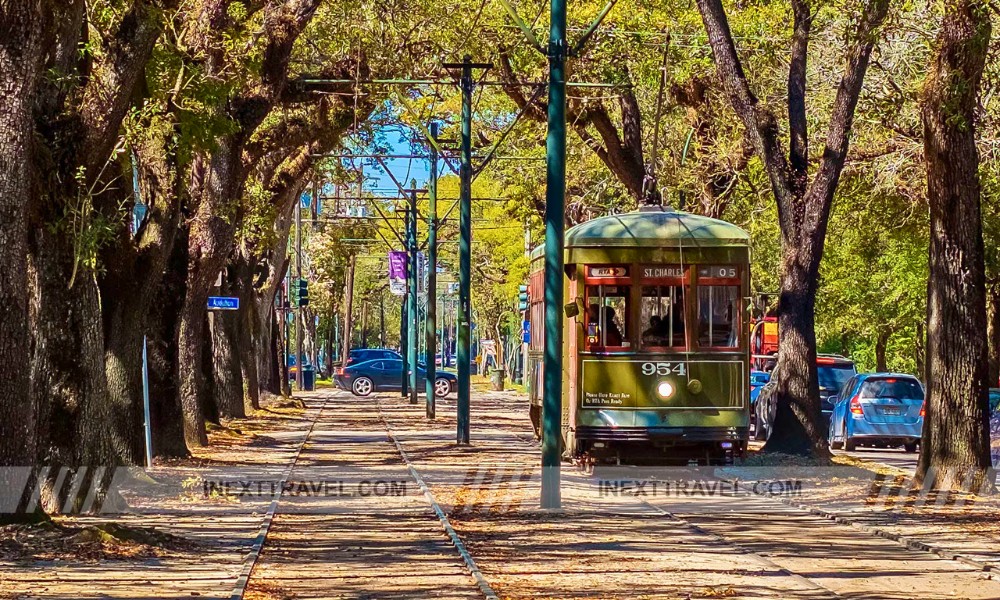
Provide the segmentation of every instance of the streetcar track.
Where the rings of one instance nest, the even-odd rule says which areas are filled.
[[[278,485],[278,490],[271,502],[259,529],[258,534],[253,543],[249,554],[244,560],[234,588],[230,596],[230,600],[241,600],[245,594],[254,568],[258,561],[276,514],[278,506],[286,484],[300,457],[303,449],[311,436],[317,422],[327,406],[329,398],[326,398],[318,409],[296,450],[295,454],[283,473]]]
[[[488,584],[463,542],[451,525],[440,506],[396,438],[382,412],[382,407],[377,398],[373,398],[389,441],[393,443],[396,451],[408,470],[410,477],[414,479],[430,504],[439,522],[463,561],[465,568],[473,577],[485,600],[500,600],[497,595]],[[229,600],[242,600],[252,575],[267,540],[267,536],[278,513],[280,497],[292,473],[303,454],[304,447],[308,444],[316,426],[331,400],[339,399],[328,396],[323,401],[297,449],[292,461],[285,470],[280,481],[279,492],[272,501],[250,555],[246,558],[239,579]],[[394,574],[392,579],[405,579],[409,577],[425,577],[422,573],[409,575]],[[342,578],[349,580],[354,578],[355,574],[343,574]],[[327,580],[332,576],[326,572],[320,579]],[[420,517],[419,521],[426,521],[428,517]],[[385,441],[385,437],[379,437],[378,441]],[[301,580],[301,574],[296,577]]]
[[[779,565],[766,557],[735,542],[726,538],[720,534],[710,531],[649,502],[633,493],[632,497],[640,504],[666,518],[672,522],[687,528],[695,533],[706,537],[731,548],[743,555],[754,557],[766,566],[811,588],[824,594],[824,598],[844,598],[840,594],[800,574],[791,571]],[[540,447],[538,440],[532,437],[528,438],[522,434],[514,433],[515,437],[536,447]]]
[[[474,559],[453,527],[431,491],[410,460],[402,445],[394,434],[388,421],[383,413],[381,404],[376,396],[375,400],[379,418],[384,426],[389,440],[393,443],[406,466],[412,478],[416,481],[424,496],[428,500],[440,523],[451,541],[453,546],[461,557],[467,569],[475,580],[477,585],[487,600],[499,600],[498,596],[486,580],[476,563]]]
[[[686,515],[677,514],[654,504],[635,494],[630,494],[637,503],[661,517],[713,542],[720,547],[727,547],[739,554],[750,557],[761,565],[761,571],[778,573],[803,586],[803,592],[813,598],[841,599],[846,596],[809,577],[782,566],[759,551],[699,524]],[[379,399],[374,397],[378,415],[387,436],[405,465],[411,478],[416,482],[453,546],[459,554],[467,571],[473,578],[480,591],[487,600],[497,600],[498,596],[489,584],[429,487],[412,461],[395,433],[387,415]],[[753,491],[737,483],[735,497],[767,499],[806,515],[823,518],[840,525],[849,525],[873,538],[897,542],[907,550],[928,552],[940,559],[956,562],[986,571],[993,570],[989,565],[954,555],[949,555],[921,542],[911,545],[892,538],[875,528],[858,525],[849,519],[802,504],[793,503],[781,498]],[[537,440],[520,432],[502,428],[493,430],[536,450],[540,444]],[[328,397],[319,410],[299,448],[292,465],[286,470],[285,479],[290,473],[329,399]],[[567,470],[571,481],[581,480],[573,470]],[[493,407],[505,411],[511,410],[502,404]],[[719,481],[734,483],[726,478],[718,477]],[[769,509],[765,506],[761,508],[765,516]],[[243,595],[234,595],[233,600],[240,599]],[[580,471],[579,476],[586,478],[586,473]],[[273,504],[276,509],[277,497]]]
[[[839,599],[845,597],[809,578],[781,566],[764,556],[716,533],[707,530],[687,520],[677,516],[643,499],[633,495],[634,499],[642,505],[672,522],[687,528],[698,535],[706,537],[723,546],[728,547],[743,555],[752,557],[761,563],[762,570],[768,569],[788,577],[821,594],[811,597],[829,599]],[[391,439],[396,443],[408,466],[412,469],[411,465],[399,443],[392,434],[387,421],[379,405],[379,414],[384,423]],[[539,447],[538,441],[517,432],[507,432],[522,442],[534,447]],[[421,489],[427,489],[421,479]],[[431,494],[428,489],[425,494]],[[441,513],[442,518],[447,518]],[[740,494],[746,496],[750,494]]]

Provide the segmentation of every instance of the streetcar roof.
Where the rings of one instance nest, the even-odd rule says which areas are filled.
[[[656,208],[600,217],[577,225],[567,230],[565,236],[565,248],[586,247],[608,247],[631,248],[660,247],[696,247],[749,246],[750,237],[747,232],[733,224],[720,220],[668,208]],[[543,246],[537,246],[532,253],[533,258],[543,254]]]

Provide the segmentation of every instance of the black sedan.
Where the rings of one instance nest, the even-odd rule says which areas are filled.
[[[334,377],[336,385],[342,389],[348,390],[358,396],[367,396],[376,391],[401,390],[403,371],[403,360],[391,359],[378,359],[354,364],[338,369]],[[435,380],[434,389],[436,397],[445,397],[455,389],[457,384],[457,378],[453,373],[438,371]],[[426,373],[423,365],[417,365],[418,390],[423,389]]]
[[[403,357],[396,351],[380,348],[362,348],[350,350],[347,362],[347,366],[373,360],[382,359],[391,359],[402,360]]]

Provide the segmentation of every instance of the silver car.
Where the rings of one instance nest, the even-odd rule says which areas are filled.
[[[860,445],[883,447],[902,447],[908,452],[916,452],[922,433],[924,410],[924,389],[918,380],[911,375],[888,373],[857,374],[848,381],[839,397],[835,399],[830,421],[829,438],[831,448],[853,450]]]

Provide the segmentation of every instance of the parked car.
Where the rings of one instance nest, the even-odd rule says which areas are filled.
[[[770,373],[763,371],[750,371],[750,404],[752,408],[758,399],[761,389],[770,381],[771,375]]]
[[[1000,467],[1000,390],[990,390],[990,400],[992,408],[990,422],[992,463],[995,468]]]
[[[838,396],[850,378],[858,374],[853,361],[842,356],[824,354],[817,357],[817,369],[822,413],[824,420],[822,426],[826,427],[834,407],[832,399]],[[753,436],[755,440],[766,440],[770,435],[776,412],[776,370],[771,373],[770,379],[759,392],[754,408],[755,427]]]
[[[996,388],[992,388],[988,391],[990,407],[990,411],[991,415],[1000,411],[1000,389]]]
[[[756,415],[755,406],[761,390],[770,379],[770,372],[750,370],[750,394],[749,398],[750,412],[750,421],[752,426],[756,428]]]
[[[391,350],[379,348],[365,348],[361,349],[351,349],[348,356],[347,366],[378,359],[389,359],[402,360],[403,357],[398,352]]]
[[[403,360],[394,358],[361,362],[337,369],[334,378],[336,385],[341,388],[349,391],[358,396],[367,396],[374,392],[383,391],[400,390],[403,376]],[[447,372],[436,372],[434,389],[436,397],[444,397],[455,390],[458,381],[454,374]],[[422,383],[427,374],[423,364],[417,364],[417,379]]]
[[[852,451],[859,445],[883,447],[903,447],[908,453],[916,452],[922,433],[924,411],[924,388],[916,378],[910,375],[890,373],[859,374],[848,382],[841,397],[837,398],[829,429],[829,439],[832,448]]]

